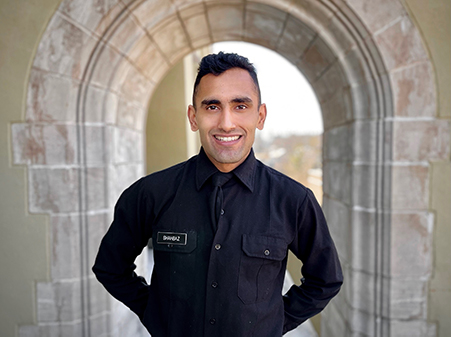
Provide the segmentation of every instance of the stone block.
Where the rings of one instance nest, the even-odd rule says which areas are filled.
[[[354,281],[353,283],[352,271],[353,271],[349,264],[342,264],[343,284],[339,292],[340,296],[344,298],[343,300],[346,304],[342,312],[342,317],[349,317],[349,309],[352,308],[352,304],[354,300],[355,296]],[[335,300],[334,303],[335,305]]]
[[[64,75],[76,79],[81,80],[86,66],[89,60],[90,55],[94,47],[97,42],[97,38],[94,38],[88,33],[67,20],[67,19],[57,12],[52,18],[46,30],[41,39],[41,42],[38,47],[34,61],[33,67]]]
[[[116,18],[120,15],[124,8],[123,1],[115,0],[106,0],[102,1],[92,0],[67,0],[62,1],[58,11],[69,17],[98,36],[102,36],[106,30]]]
[[[432,271],[432,249],[433,215],[428,213],[400,214],[392,214],[391,233],[391,272],[392,276],[400,278],[420,278],[427,279],[430,275]]]
[[[390,74],[391,87],[393,88],[393,93],[395,109],[395,116],[410,117],[432,117],[436,115],[436,108],[435,81],[432,67],[429,62],[419,62],[411,66],[395,71]]]
[[[332,300],[331,302],[325,309],[321,314],[321,336],[328,337],[346,336],[349,332],[348,327],[348,323],[345,317],[342,313],[340,307],[336,306]]]
[[[37,318],[39,322],[55,322],[53,323],[72,322],[81,319],[81,302],[80,283],[77,281],[70,281],[66,282],[42,283],[37,283]]]
[[[192,6],[180,11],[180,14],[189,37],[192,42],[202,40],[211,42],[210,38],[209,29],[207,18],[203,10],[202,6]]]
[[[110,320],[112,324],[112,336],[116,337],[131,336],[147,337],[148,333],[146,332],[144,327],[139,320],[139,318],[123,304],[114,300],[111,313]]]
[[[109,315],[107,314],[103,314],[103,315],[91,317],[89,319],[89,332],[91,336],[102,337],[108,337],[110,336],[109,331]]]
[[[429,323],[424,320],[393,320],[390,324],[390,335],[398,337],[436,337],[436,332],[435,325]]]
[[[352,152],[352,146],[353,142],[351,129],[353,128],[349,125],[345,125],[341,126],[335,127],[324,132],[323,137],[324,150],[323,151],[323,157],[325,160],[338,161],[348,161],[352,160],[353,153]]]
[[[112,92],[107,91],[105,95],[103,107],[103,114],[104,122],[108,125],[115,124],[117,120],[117,112],[119,103],[119,99],[118,95]]]
[[[366,25],[369,30],[373,33],[389,25],[402,16],[406,14],[404,9],[401,3],[397,1],[385,0],[374,2],[370,1],[348,0],[347,3],[356,13]]]
[[[427,281],[415,278],[413,279],[401,279],[395,278],[390,281],[390,314],[393,319],[405,320],[414,319],[427,319],[427,304],[428,290]]]
[[[100,43],[97,48],[93,57],[93,62],[95,62],[95,66],[91,78],[91,82],[102,88],[108,88],[112,86],[113,89],[118,89],[111,85],[113,78],[120,76],[121,74],[120,70],[123,69],[118,65],[129,64],[123,57],[119,52],[110,46],[104,43]],[[116,71],[112,73],[111,69],[115,69]]]
[[[75,168],[29,168],[29,175],[30,186],[29,197],[29,209],[31,213],[41,213],[46,212],[55,213],[76,212],[80,210],[79,199],[79,171]]]
[[[144,107],[147,105],[149,98],[148,93],[154,85],[150,80],[143,75],[139,69],[137,69],[133,66],[128,68],[125,78],[120,86],[120,92],[122,97],[127,100],[134,101],[138,103]]]
[[[90,168],[86,168],[84,173],[85,175],[86,183],[85,187],[86,189],[85,200],[86,204],[84,206],[87,211],[93,211],[102,210],[107,207],[107,191],[106,193],[107,183],[105,178],[106,172],[106,167],[92,167]]]
[[[333,298],[333,302],[332,302],[334,306],[340,308],[340,313],[342,317],[349,317],[349,314],[351,310],[349,303],[349,299],[347,298],[345,294],[344,288],[343,285],[339,293]],[[350,279],[345,276],[345,280],[349,280]]]
[[[351,197],[351,184],[352,168],[351,164],[343,162],[327,162],[327,161],[323,163],[323,186],[324,194],[333,198],[337,199],[341,202],[346,205],[350,205]]]
[[[118,63],[115,67],[114,72],[110,71],[108,83],[109,87],[109,91],[114,92],[119,96],[121,95],[121,89],[130,71],[130,69],[135,68],[135,71],[139,71],[134,64],[132,64],[128,57],[122,57]]]
[[[377,121],[371,120],[358,120],[354,122],[352,130],[353,132],[353,138],[354,140],[352,144],[354,157],[354,160],[358,162],[371,163],[375,163],[377,160],[377,145],[379,128],[381,124]]]
[[[19,326],[18,329],[18,333],[19,337],[39,337],[39,327],[36,325],[26,325],[22,326]]]
[[[111,224],[109,215],[113,213],[112,209],[108,208],[103,211],[99,211],[95,213],[91,213],[85,216],[86,221],[85,226],[86,224],[87,241],[87,254],[89,273],[93,278],[94,276],[91,272],[91,268],[93,265],[102,239],[110,225]]]
[[[47,122],[63,121],[68,122],[75,122],[76,114],[77,99],[79,87],[79,82],[66,77],[34,68],[30,72],[29,86],[27,94],[27,104],[26,121]]]
[[[349,28],[355,36],[359,36],[363,40],[369,37],[370,35],[368,28],[360,18],[356,15],[355,11],[351,8],[346,0],[332,0],[334,12],[334,15],[340,20],[347,22],[352,22],[352,28]]]
[[[177,60],[178,60],[191,51],[190,41],[189,41],[181,22],[175,15],[164,22],[164,24],[158,26],[156,30],[151,32],[155,42],[159,47],[165,57],[170,63],[175,64]]]
[[[374,273],[378,257],[376,251],[377,242],[376,241],[376,213],[369,210],[359,209],[354,209],[352,212],[352,240],[350,243],[352,260],[351,264],[353,269],[362,271],[369,274]]]
[[[331,97],[337,94],[338,91],[343,96],[343,92],[349,90],[349,86],[343,70],[338,62],[335,62],[331,67],[326,70],[316,82],[311,83],[314,89],[320,103],[324,102],[331,99]],[[341,112],[342,115],[352,113],[351,107],[347,106],[348,111]],[[324,117],[324,122],[326,122]],[[345,99],[348,100],[348,97]]]
[[[169,63],[163,56],[156,46],[150,39],[148,36],[144,36],[141,40],[136,43],[128,55],[129,58],[142,73],[146,77],[155,83],[158,83],[163,76],[169,69]]]
[[[172,1],[161,0],[151,1],[141,1],[135,1],[131,3],[129,7],[132,13],[138,20],[143,27],[150,31],[156,26],[163,20],[170,16],[175,18],[176,11],[176,7],[171,3]]]
[[[90,311],[91,317],[95,317],[102,316],[107,312],[109,312],[111,308],[110,304],[111,296],[105,289],[101,283],[94,277],[89,279],[90,295],[89,301]],[[107,327],[102,327],[104,328],[103,332],[107,331]],[[96,334],[92,336],[98,336]],[[100,322],[97,323],[100,324]]]
[[[117,115],[117,120],[116,124],[121,127],[131,128],[137,130],[142,130],[144,127],[144,122],[145,116],[147,112],[144,108],[135,102],[122,99],[121,98],[118,104]]]
[[[121,193],[128,187],[137,180],[143,176],[144,172],[142,163],[138,164],[131,164],[113,165],[109,165],[108,170],[108,205],[111,209],[116,203]]]
[[[351,259],[351,237],[352,239],[350,213],[349,207],[340,202],[330,198],[323,198],[323,209],[327,219],[330,232],[335,244],[342,262],[350,263]]]
[[[88,123],[97,123],[104,122],[107,109],[105,106],[107,98],[107,91],[92,85],[86,86],[85,96],[85,100],[82,111],[81,116],[81,120]]]
[[[354,316],[354,328],[356,328],[360,325],[363,325],[359,318],[360,315],[373,315],[375,306],[376,280],[374,274],[369,274],[365,272],[354,270],[352,270],[349,280],[351,284],[347,287],[351,287],[350,292],[352,292],[352,296],[348,296],[352,303],[349,303],[352,308],[350,315],[350,317]],[[361,328],[359,331],[366,333],[365,329]]]
[[[296,19],[303,22],[310,27],[314,27],[317,31],[321,31],[320,27],[325,27],[336,13],[334,13],[335,9],[330,6],[325,6],[317,1],[315,0],[295,0],[293,1],[277,1],[282,10],[287,12]],[[267,2],[271,2],[271,6],[275,2],[271,0],[264,0]],[[281,4],[288,4],[288,8],[284,8]]]
[[[371,81],[374,75],[371,70],[368,66],[367,60],[367,56],[363,54],[359,48],[355,47],[347,52],[342,58],[341,61],[349,83],[353,86],[364,84]]]
[[[351,101],[352,103],[351,108],[355,119],[366,119],[375,118],[379,117],[380,112],[380,108],[378,102],[378,94],[376,91],[374,82],[371,81],[366,83],[351,86],[350,90],[351,94]]]
[[[85,125],[81,127],[82,144],[84,145],[83,161],[87,167],[97,166],[101,166],[105,163],[106,159],[105,146],[105,126],[89,125]]]
[[[349,89],[343,89],[337,86],[336,91],[333,95],[329,95],[327,100],[322,102],[321,105],[323,117],[324,130],[328,130],[335,127],[348,123],[352,120],[352,114],[351,99]],[[321,81],[314,84],[315,89],[322,90],[322,85],[332,85],[322,81]],[[351,147],[348,151],[352,152]]]
[[[412,161],[414,162],[447,160],[450,156],[450,122],[446,120],[422,121],[401,121],[393,121],[394,140],[393,157],[393,161]]]
[[[192,46],[194,50],[203,48],[213,43],[210,37],[211,36],[203,35],[205,36],[198,37],[191,40],[191,43]],[[189,38],[191,39],[191,37]]]
[[[342,56],[352,49],[356,44],[356,40],[350,31],[348,27],[343,24],[343,20],[337,16],[339,13],[335,13],[336,15],[332,16],[329,20],[327,27],[327,34],[328,35],[324,34],[323,38],[326,43],[337,53],[337,57],[342,58]]]
[[[127,55],[129,51],[136,42],[146,34],[146,32],[144,29],[136,20],[133,15],[123,15],[120,21],[116,23],[115,27],[109,35],[106,38],[109,44],[116,48],[125,55]]]
[[[81,262],[80,241],[80,217],[77,215],[52,215],[50,221],[51,231],[51,235],[50,239],[52,248],[51,253],[51,270],[52,280],[74,279],[80,277]]]
[[[77,337],[82,336],[82,324],[80,320],[76,322],[54,324],[52,323],[35,325],[31,326],[21,326],[19,329],[19,337],[39,337],[43,336],[50,337],[58,337],[62,336],[67,337]]]
[[[104,156],[105,160],[105,163],[111,165],[111,164],[115,164],[114,159],[115,143],[115,134],[117,126],[107,125],[105,129],[105,152]]]
[[[80,120],[89,124],[95,123],[96,124],[102,123],[109,124],[115,124],[119,98],[116,93],[97,87],[93,85],[89,85],[86,89],[85,100],[79,115]]]
[[[377,182],[377,169],[376,165],[355,163],[352,169],[353,174],[352,177],[352,198],[354,206],[362,207],[367,209],[376,208]]]
[[[350,323],[352,331],[352,336],[374,336],[374,333],[376,321],[374,315],[363,311],[357,310],[352,310],[350,317]]]
[[[286,25],[280,38],[279,39],[276,51],[294,64],[298,62],[311,42],[315,36],[315,32],[301,21],[291,16],[289,16],[286,21]]]
[[[378,46],[388,70],[391,70],[417,62],[427,60],[428,57],[424,48],[420,34],[408,16],[404,16],[397,22],[376,33],[375,38],[376,43]]]
[[[76,125],[52,124],[38,124],[22,123],[20,124],[12,124],[13,154],[14,164],[25,164],[32,165],[36,164],[45,165],[57,165],[66,164],[70,165],[77,162],[76,151],[77,147],[76,138]]]
[[[391,167],[391,198],[386,201],[391,201],[391,208],[394,210],[425,210],[428,208],[429,196],[429,167],[427,166],[414,165],[410,166],[396,165]]]
[[[261,4],[246,3],[246,7],[245,8],[246,14],[244,26],[244,35],[254,41],[261,41],[260,44],[272,49],[276,47],[279,38],[284,28],[284,24],[287,16],[287,14],[275,8]]]
[[[143,161],[143,134],[138,131],[125,128],[116,128],[114,138],[114,158],[113,162],[117,164],[132,163],[139,163]]]
[[[101,123],[112,124],[116,123],[116,116],[118,105],[118,97],[116,93],[115,93],[91,85],[87,87],[85,98],[85,103],[81,112],[81,116],[80,117],[83,122],[90,123]]]
[[[307,79],[311,82],[313,82],[323,75],[323,74],[332,64],[336,62],[337,58],[336,56],[327,44],[318,36],[311,41],[312,42],[302,56],[300,61],[297,62],[297,65],[303,69],[303,73],[305,74]],[[333,85],[336,83],[329,83],[329,85]]]
[[[241,4],[233,4],[227,5],[221,4],[207,3],[207,17],[213,38],[216,41],[220,41],[222,36],[227,36],[227,32],[233,32],[237,35],[241,35],[243,31],[237,30],[237,27],[244,27],[243,22],[243,16],[244,6]]]

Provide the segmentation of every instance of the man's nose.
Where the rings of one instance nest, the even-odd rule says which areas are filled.
[[[226,107],[228,108],[223,109],[220,115],[220,119],[218,127],[223,130],[227,132],[232,130],[235,128],[235,124],[233,118],[233,113],[230,108]]]

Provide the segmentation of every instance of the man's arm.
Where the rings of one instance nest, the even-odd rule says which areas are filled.
[[[149,287],[144,278],[137,275],[134,271],[136,267],[134,263],[135,259],[142,251],[151,236],[151,227],[149,221],[147,202],[144,192],[143,181],[140,180],[127,189],[121,196],[118,201],[115,208],[114,220],[105,236],[102,240],[93,270],[97,278],[111,295],[123,303],[127,306],[142,319],[147,303],[149,295]]]
[[[293,252],[303,263],[302,269],[303,281],[300,286],[293,285],[284,297],[285,314],[284,333],[294,328],[309,318],[321,312],[333,297],[338,293],[343,281],[342,271],[335,246],[329,232],[323,213],[312,192],[309,190],[307,196],[301,206],[298,215],[298,230],[297,237],[289,247]]]

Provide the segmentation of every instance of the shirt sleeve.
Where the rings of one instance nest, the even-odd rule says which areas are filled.
[[[343,281],[342,271],[335,246],[331,237],[322,211],[312,192],[309,189],[307,195],[302,204],[298,213],[297,236],[289,248],[303,263],[302,270],[303,279],[301,286],[293,285],[283,298],[285,311],[284,333],[293,329],[311,317],[321,312],[333,297],[338,293]]]
[[[123,192],[116,205],[114,215],[114,220],[101,242],[99,250],[94,265],[92,269],[99,281],[111,295],[131,309],[142,320],[149,296],[149,286],[143,277],[137,275],[134,271],[136,267],[134,263],[135,259],[142,251],[151,236],[151,227],[148,214],[147,199],[145,195],[143,178]]]

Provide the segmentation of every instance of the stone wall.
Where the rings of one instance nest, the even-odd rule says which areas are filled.
[[[111,220],[112,208],[120,192],[144,172],[144,125],[149,97],[167,71],[187,53],[216,41],[242,40],[263,45],[283,55],[303,72],[314,88],[322,108],[324,124],[324,207],[342,260],[346,278],[343,290],[324,313],[322,336],[437,336],[435,320],[438,315],[429,316],[428,288],[432,272],[432,246],[437,204],[431,208],[431,168],[442,162],[449,166],[450,148],[450,115],[438,115],[436,81],[433,64],[417,27],[400,1],[367,2],[362,0],[334,1],[233,1],[108,1],[63,0],[53,15],[39,41],[30,71],[25,99],[16,98],[26,115],[8,119],[12,153],[11,164],[27,167],[27,212],[46,214],[49,220],[44,237],[40,236],[41,266],[47,238],[49,274],[34,273],[28,281],[36,280],[35,322],[20,320],[19,336],[91,336],[140,334],[137,319],[105,293],[89,271],[100,239]]]

